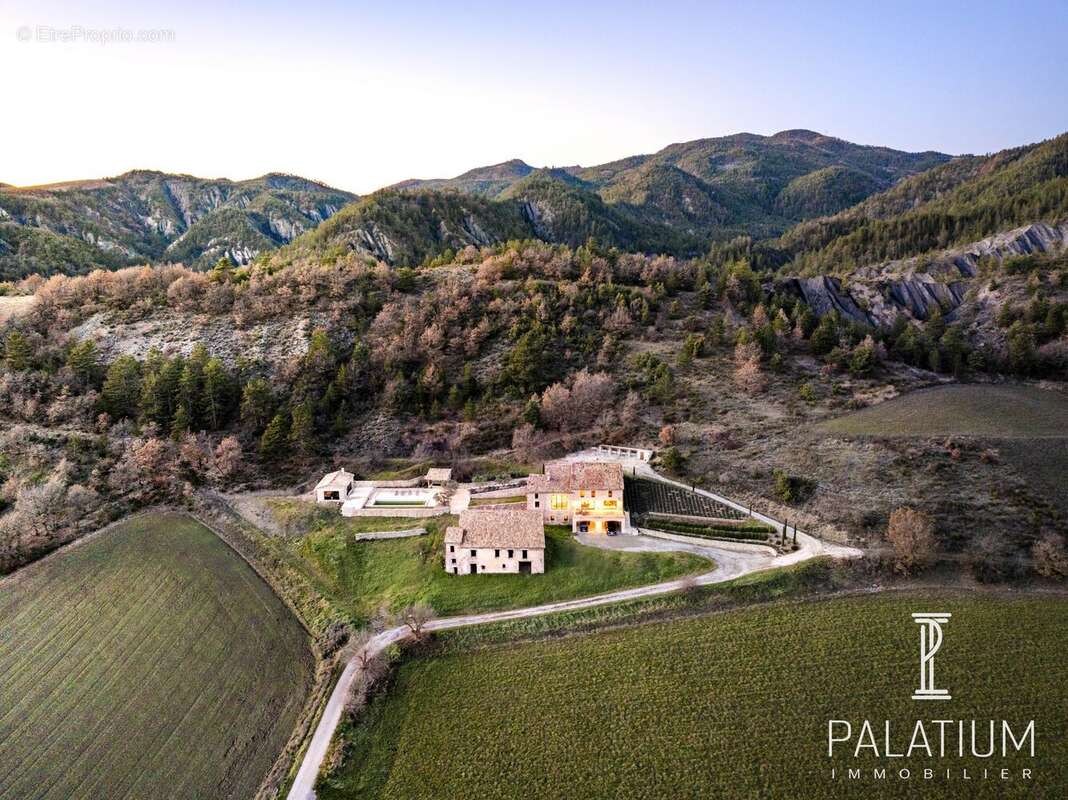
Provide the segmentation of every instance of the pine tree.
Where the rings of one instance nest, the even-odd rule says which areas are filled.
[[[1026,375],[1033,371],[1036,359],[1035,340],[1033,327],[1018,319],[1010,327],[1007,333],[1008,352],[1010,364],[1013,370],[1019,374]]]
[[[541,423],[540,403],[538,395],[533,394],[528,400],[522,414],[524,422],[538,428]]]
[[[210,430],[218,430],[222,427],[229,415],[231,406],[231,384],[230,377],[221,361],[217,358],[210,358],[205,366],[203,374],[203,388],[201,398],[201,407],[204,412],[205,421]]]
[[[231,283],[233,280],[233,265],[229,257],[224,257],[216,262],[212,269],[209,277],[213,282],[222,283]]]
[[[259,444],[259,451],[262,458],[269,461],[276,460],[282,457],[286,451],[288,431],[288,414],[283,411],[275,415],[262,434]]]
[[[87,339],[79,342],[72,346],[67,356],[66,365],[78,378],[85,385],[93,385],[97,380],[99,373],[99,364],[96,344],[91,340]]]
[[[137,417],[141,391],[141,368],[137,360],[128,354],[117,358],[108,369],[101,391],[102,408],[114,419],[128,418],[133,419]]]
[[[250,380],[244,387],[240,408],[241,421],[245,428],[251,432],[258,433],[264,430],[271,420],[274,402],[271,388],[265,379],[257,377]]]
[[[833,314],[827,314],[821,318],[810,338],[810,347],[814,355],[823,355],[830,352],[837,345],[839,336],[837,322]]]
[[[450,388],[447,399],[447,404],[449,408],[455,411],[462,407],[463,403],[463,398],[460,388],[457,384],[453,384]]]
[[[203,344],[198,343],[186,360],[179,381],[178,393],[179,403],[185,404],[190,420],[190,429],[194,430],[203,428],[202,400],[203,396],[204,372],[209,359],[207,351]]]
[[[22,371],[30,368],[33,354],[31,346],[27,338],[19,330],[12,330],[6,340],[4,350],[4,362],[8,370],[15,371]]]
[[[170,428],[171,436],[177,441],[183,434],[190,431],[191,427],[191,415],[185,403],[178,404],[178,406],[170,423]]]
[[[289,431],[289,443],[293,449],[303,454],[309,453],[313,448],[315,435],[314,422],[314,410],[311,400],[307,400],[293,407],[291,413],[291,423]]]
[[[322,329],[316,329],[311,336],[308,348],[303,360],[305,369],[303,376],[305,380],[305,386],[309,389],[322,386],[327,382],[335,367],[335,357],[332,344],[326,331]]]
[[[461,391],[465,400],[476,397],[479,389],[477,380],[474,376],[472,367],[470,363],[465,363],[462,374],[461,381]]]

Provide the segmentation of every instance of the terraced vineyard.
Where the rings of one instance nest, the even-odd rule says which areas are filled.
[[[189,518],[172,514],[136,517],[120,527],[27,568],[0,582],[0,800],[74,800],[95,798],[251,798],[290,735],[312,677],[313,663],[304,632],[293,616],[254,571],[211,532]]]
[[[705,496],[665,482],[642,478],[634,478],[627,476],[625,480],[625,493],[624,500],[626,509],[632,513],[640,515],[656,513],[723,519],[744,519],[746,515],[728,506]]]
[[[1068,674],[1063,655],[1068,645],[1068,603],[1063,598],[1013,599],[957,594],[897,593],[741,609],[705,617],[520,644],[502,642],[477,651],[479,629],[444,634],[438,656],[416,657],[401,666],[391,692],[371,705],[360,724],[346,731],[349,753],[341,768],[318,787],[320,800],[467,798],[517,799],[774,798],[778,800],[819,800],[823,798],[1051,798],[1068,796],[1068,709],[1062,701]],[[839,745],[828,758],[826,732],[829,718],[853,721],[872,720],[881,749],[886,718],[894,725],[894,751],[904,751],[918,717],[1010,721],[1018,731],[1032,718],[1036,723],[1036,757],[1010,752],[1007,758],[958,758],[951,737],[947,737],[948,758],[880,758]],[[922,608],[952,613],[938,662],[938,684],[952,689],[952,698],[933,711],[910,699],[916,683],[916,627],[910,614]],[[929,781],[920,776],[927,766],[955,770],[950,780],[937,768]],[[842,776],[843,767],[862,768],[864,776],[853,781]],[[888,779],[873,778],[873,767],[887,767]],[[897,776],[903,766],[911,769],[910,780]],[[1011,780],[998,778],[1001,767],[1010,770]],[[1033,770],[1030,781],[1021,777],[1023,767]]]
[[[751,541],[766,541],[775,529],[758,521],[737,526],[689,523],[656,516],[639,516],[632,517],[633,524],[637,527],[710,539],[729,539]]]

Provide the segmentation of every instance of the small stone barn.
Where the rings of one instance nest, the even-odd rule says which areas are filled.
[[[329,473],[322,478],[315,487],[316,503],[341,503],[348,497],[353,485],[354,475],[343,468],[333,472]]]
[[[424,479],[428,487],[443,487],[448,484],[451,479],[451,468],[435,468],[429,468]]]

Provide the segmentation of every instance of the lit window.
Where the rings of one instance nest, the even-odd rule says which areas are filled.
[[[553,494],[551,497],[551,508],[559,510],[568,508],[568,496],[564,494]]]

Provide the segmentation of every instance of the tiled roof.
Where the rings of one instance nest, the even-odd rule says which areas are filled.
[[[591,462],[552,462],[545,465],[545,475],[531,475],[528,480],[528,491],[537,492],[570,492],[582,489],[593,490],[624,490],[622,465],[615,463]]]
[[[429,468],[425,478],[431,482],[448,482],[451,478],[451,468]]]
[[[482,547],[535,549],[545,547],[544,529],[542,512],[537,510],[513,509],[476,509],[461,512],[458,525],[447,528],[444,541],[448,544],[460,544],[474,548]]]
[[[571,485],[575,489],[616,490],[622,491],[624,487],[622,464],[616,463],[592,462],[578,462],[571,465]]]
[[[348,472],[343,468],[333,472],[329,473],[322,478],[316,486],[316,489],[335,488],[341,489],[347,488],[354,476],[353,474]]]

